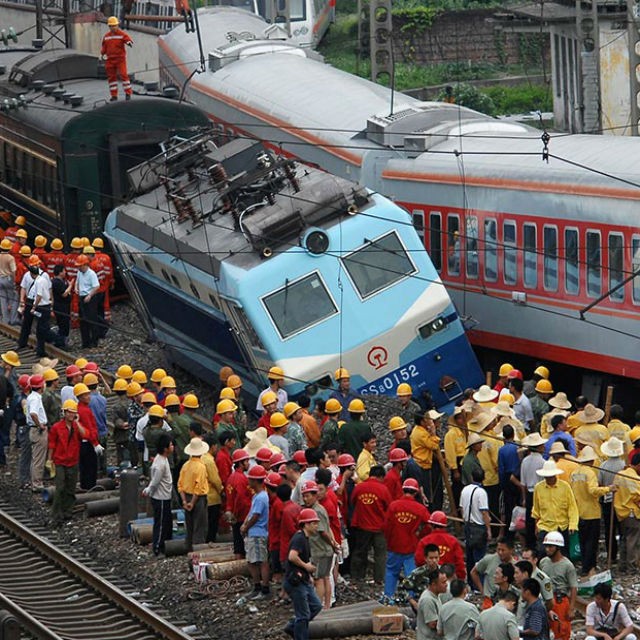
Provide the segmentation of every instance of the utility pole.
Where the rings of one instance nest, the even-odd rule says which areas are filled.
[[[60,9],[56,4],[56,0],[36,0],[35,4],[36,14],[36,38],[42,40],[45,47],[49,42],[56,41],[56,46],[61,45],[66,48],[72,48],[73,44],[72,28],[70,6],[70,0],[62,0],[62,8]]]
[[[597,0],[591,0],[591,10],[583,10],[581,0],[576,0],[576,27],[579,46],[581,93],[581,108],[577,126],[574,126],[574,117],[571,118],[571,131],[581,133],[596,133],[600,131],[600,93],[599,70],[600,66],[599,57],[599,28]]]
[[[640,135],[640,80],[638,76],[640,69],[640,5],[633,0],[627,0],[627,29],[629,60],[630,98],[631,130],[634,137]]]

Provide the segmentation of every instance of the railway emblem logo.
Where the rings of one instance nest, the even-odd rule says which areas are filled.
[[[376,370],[383,368],[388,362],[388,351],[384,347],[380,346],[375,346],[370,349],[367,355],[367,360],[370,366],[371,366]]]

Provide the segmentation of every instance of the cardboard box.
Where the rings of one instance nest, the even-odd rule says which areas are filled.
[[[373,609],[372,614],[372,632],[375,634],[391,634],[402,633],[404,626],[404,616],[397,607],[391,606],[381,606]]]
[[[608,570],[595,574],[589,578],[578,581],[577,595],[584,597],[592,597],[593,593],[593,589],[598,583],[603,582],[612,585],[612,575],[610,570]]]
[[[193,563],[194,576],[196,581],[199,583],[205,584],[208,580],[207,569],[210,563],[204,562]]]

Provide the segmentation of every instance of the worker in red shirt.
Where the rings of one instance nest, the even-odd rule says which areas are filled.
[[[403,498],[403,492],[402,473],[406,466],[408,459],[407,453],[402,448],[393,448],[389,454],[389,461],[392,465],[384,479],[384,484],[388,489],[392,500],[397,500]]]
[[[62,404],[63,419],[57,422],[51,427],[48,437],[48,460],[55,465],[55,492],[52,507],[53,523],[59,526],[63,521],[72,517],[72,510],[75,500],[75,491],[77,481],[81,442],[87,435],[85,428],[78,423],[78,406],[76,401],[69,399]]]
[[[387,556],[384,586],[384,595],[390,597],[395,594],[399,576],[402,570],[407,577],[415,568],[414,555],[419,534],[428,525],[430,514],[426,507],[416,500],[421,488],[414,478],[408,478],[402,485],[403,496],[391,503],[387,512],[384,529],[387,548]]]
[[[225,486],[226,498],[226,504],[225,519],[232,525],[234,553],[236,559],[243,559],[245,555],[245,549],[243,537],[240,532],[240,528],[249,513],[251,502],[251,496],[248,484],[248,480],[245,474],[249,467],[249,454],[243,449],[238,449],[233,452],[232,458],[234,469],[229,477]]]
[[[78,402],[78,416],[80,425],[85,429],[85,436],[81,442],[79,462],[79,479],[81,488],[87,490],[94,488],[97,482],[98,456],[103,455],[104,449],[99,443],[96,419],[89,405],[91,393],[87,385],[83,383],[76,383],[73,388],[73,392]]]
[[[103,37],[101,51],[102,58],[106,60],[105,66],[111,99],[111,101],[117,101],[118,97],[118,76],[122,80],[123,88],[126,100],[130,100],[132,93],[131,85],[127,70],[125,46],[132,46],[133,41],[128,34],[119,28],[119,21],[117,17],[112,16],[106,21],[110,31]]]
[[[223,431],[218,435],[220,445],[216,457],[216,463],[223,486],[225,486],[229,477],[233,471],[232,452],[235,447],[235,435],[229,431]]]
[[[293,535],[299,530],[298,521],[298,516],[301,510],[301,506],[298,503],[291,500],[292,488],[288,483],[284,482],[276,489],[277,495],[283,505],[281,514],[280,533],[280,561],[283,566],[287,559],[288,555],[289,544]]]
[[[352,493],[353,511],[351,522],[353,546],[351,564],[351,574],[354,579],[363,580],[366,573],[369,548],[373,546],[374,554],[374,579],[376,583],[382,584],[384,579],[386,554],[386,543],[384,535],[385,515],[392,501],[388,490],[384,483],[384,468],[380,465],[375,465],[371,467],[368,479],[356,485]]]
[[[458,540],[452,535],[446,531],[447,523],[448,519],[445,513],[441,511],[434,511],[429,520],[429,524],[433,526],[433,531],[429,533],[418,542],[415,554],[415,563],[418,567],[425,564],[425,546],[433,544],[438,547],[440,554],[440,565],[449,564],[454,565],[457,578],[462,580],[466,579],[466,569],[464,555],[462,548]]]
[[[277,472],[269,472],[265,481],[265,485],[268,495],[269,501],[268,524],[268,547],[272,576],[274,582],[280,582],[282,577],[283,567],[280,561],[280,530],[282,518],[283,506],[282,502],[277,495],[277,489],[282,482],[282,478]]]

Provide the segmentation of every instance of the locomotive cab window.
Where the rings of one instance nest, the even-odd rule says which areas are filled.
[[[368,242],[361,248],[342,258],[342,262],[361,298],[365,299],[389,287],[405,277],[415,273],[416,268],[405,250],[396,232],[392,231],[376,240]]]
[[[551,291],[557,291],[558,287],[558,265],[557,242],[557,227],[545,226],[543,230],[543,271],[544,289]]]
[[[612,301],[621,302],[624,300],[624,286],[620,286],[616,291],[612,291],[621,284],[623,280],[623,238],[622,234],[614,233],[610,233],[608,239],[608,250],[609,280],[608,287],[611,292],[609,296]]]
[[[485,263],[485,278],[490,281],[497,281],[497,224],[495,219],[488,219],[484,221]]]
[[[587,285],[587,294],[592,297],[596,297],[601,295],[601,241],[600,232],[596,231],[587,231],[586,238]]]
[[[503,276],[505,284],[516,285],[518,272],[517,265],[517,235],[515,222],[511,221],[504,221],[503,226],[504,254],[504,271]]]
[[[430,219],[429,227],[430,237],[430,248],[429,250],[432,261],[437,271],[441,271],[442,267],[441,215],[440,212],[430,212]]]
[[[460,275],[460,236],[459,238],[460,223],[459,216],[455,214],[449,214],[447,217],[447,252],[448,272],[452,275]]]
[[[565,229],[564,235],[565,253],[565,289],[568,294],[577,294],[579,291],[579,266],[578,257],[579,253],[578,248],[578,233],[577,229]]]
[[[337,307],[319,274],[315,272],[295,281],[285,283],[285,286],[263,297],[262,301],[269,315],[282,339],[288,338],[317,324],[338,313]]]
[[[536,288],[538,280],[537,268],[538,266],[537,241],[536,234],[537,230],[535,224],[524,224],[523,229],[524,255],[524,286],[530,288]]]

